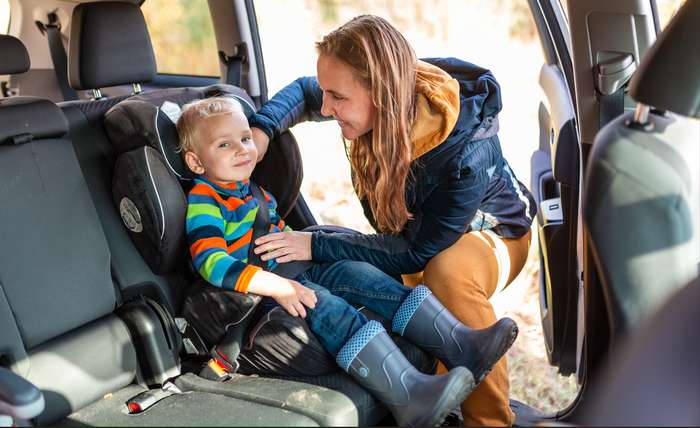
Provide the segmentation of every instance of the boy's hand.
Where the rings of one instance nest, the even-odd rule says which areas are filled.
[[[276,300],[290,315],[305,318],[307,314],[305,307],[314,308],[317,302],[317,298],[313,290],[305,287],[296,281],[282,278],[288,285],[278,288],[274,294],[270,296]]]
[[[292,261],[301,261],[312,260],[312,253],[311,249],[312,233],[308,232],[303,232],[290,231],[286,232],[273,233],[260,237],[255,241],[256,247],[254,250],[255,254],[262,254],[261,260],[266,261],[274,258],[278,263],[284,263]]]
[[[252,127],[251,131],[254,143],[257,149],[258,155],[257,162],[260,162],[263,158],[268,148],[269,144],[269,138],[263,131],[258,128]]]
[[[264,296],[272,297],[276,301],[292,316],[299,316],[304,318],[307,316],[305,307],[314,308],[317,302],[317,298],[314,292],[310,289],[295,281],[287,279],[273,273],[264,271],[258,271],[252,277],[248,288],[248,292]]]

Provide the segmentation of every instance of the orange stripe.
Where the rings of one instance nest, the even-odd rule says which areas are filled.
[[[219,201],[225,206],[226,206],[229,211],[234,211],[239,208],[239,207],[245,203],[243,200],[235,197],[230,197],[225,200],[218,198]]]
[[[253,229],[251,228],[248,232],[233,243],[229,246],[228,245],[227,251],[229,254],[237,250],[250,243],[252,239]]]
[[[209,237],[200,239],[193,243],[190,247],[190,253],[192,258],[202,251],[212,248],[217,248],[226,249],[226,241],[221,237]]]
[[[240,198],[230,197],[225,199],[209,185],[199,183],[194,186],[189,193],[204,196],[208,196],[214,198],[216,202],[227,207],[230,211],[234,211],[244,203]]]
[[[254,274],[262,269],[259,267],[252,265],[247,265],[243,270],[239,276],[237,281],[235,285],[235,291],[240,291],[238,292],[246,293],[248,289],[251,280]]]

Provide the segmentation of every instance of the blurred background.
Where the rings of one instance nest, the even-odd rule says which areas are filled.
[[[537,82],[543,59],[537,33],[526,0],[435,0],[428,2],[416,0],[255,0],[269,92],[273,94],[297,77],[315,74],[316,55],[314,45],[322,36],[358,14],[372,13],[384,17],[400,30],[411,43],[419,57],[454,56],[492,70],[501,85],[504,106],[500,118],[500,138],[504,154],[520,180],[529,185],[529,157],[538,145],[537,105],[543,97]],[[562,377],[547,362],[541,328],[537,290],[538,261],[535,240],[525,269],[507,289],[493,298],[492,302],[499,316],[510,316],[518,322],[521,333],[507,357],[510,365],[511,396],[544,411],[556,411],[564,408],[576,396],[577,386],[574,376]],[[293,129],[303,155],[305,176],[302,192],[319,223],[343,225],[365,232],[373,232],[364,217],[350,182],[350,172],[338,126],[335,122],[300,124]],[[215,76],[219,74],[219,65],[207,0],[146,0],[143,7],[156,54],[159,72]],[[665,25],[684,0],[657,0],[661,23]],[[0,0],[0,34],[6,34],[10,18],[9,0]]]

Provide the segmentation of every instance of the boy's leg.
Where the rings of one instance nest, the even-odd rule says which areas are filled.
[[[338,261],[339,262],[318,264],[308,271],[307,274],[313,282],[321,284],[333,294],[352,304],[364,306],[387,320],[391,320],[400,305],[412,290],[374,266],[368,263],[348,260]]]
[[[306,321],[312,331],[317,337],[327,352],[336,357],[341,347],[368,321],[366,317],[341,297],[333,295],[329,290],[311,281],[304,280],[300,281],[304,286],[313,290],[317,298],[315,308],[306,308],[307,314]]]

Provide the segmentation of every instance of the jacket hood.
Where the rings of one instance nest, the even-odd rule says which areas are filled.
[[[491,72],[467,62],[454,58],[435,58],[417,61],[416,82],[416,116],[411,132],[411,139],[413,143],[412,159],[416,159],[444,142],[449,135],[457,131],[468,135],[470,141],[478,133],[478,138],[486,138],[496,133],[498,128],[495,118],[501,109],[500,88]]]

